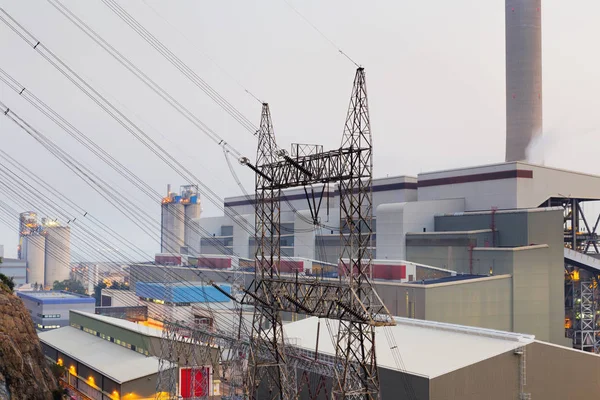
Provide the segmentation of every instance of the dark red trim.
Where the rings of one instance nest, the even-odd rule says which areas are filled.
[[[509,170],[507,171],[503,171],[486,173],[467,175],[425,180],[419,180],[418,185],[420,187],[426,187],[446,185],[476,182],[496,180],[518,178],[526,178],[530,179],[533,178],[533,170]]]

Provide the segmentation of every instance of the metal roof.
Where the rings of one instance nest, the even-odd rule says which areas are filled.
[[[84,316],[111,325],[115,326],[146,336],[156,337],[160,338],[162,335],[162,330],[135,323],[127,320],[95,314],[80,311],[76,310],[71,310],[70,312]]]
[[[155,357],[147,357],[135,351],[131,350],[75,328],[69,326],[40,333],[39,337],[42,342],[56,349],[66,355],[120,384],[157,373],[159,369],[159,359]]]
[[[376,327],[376,356],[379,367],[425,377],[434,378],[513,350],[534,342],[534,336],[522,334],[405,318],[395,317],[397,325],[392,327]],[[311,317],[284,325],[284,332],[291,344],[314,352],[317,335],[318,318]],[[331,335],[324,320],[319,330],[318,352],[335,356],[335,348],[330,337],[337,335],[339,321],[329,320],[329,325],[333,334]],[[403,369],[395,362],[397,353],[401,358]],[[399,349],[396,353],[391,349],[395,346]]]
[[[16,293],[19,297],[26,298],[33,301],[37,301],[46,304],[68,304],[95,303],[95,298],[65,291],[30,291],[22,292],[24,291]]]
[[[475,279],[486,278],[489,276],[487,275],[480,275],[462,274],[457,275],[439,278],[433,279],[405,282],[409,284],[428,285],[444,283]]]

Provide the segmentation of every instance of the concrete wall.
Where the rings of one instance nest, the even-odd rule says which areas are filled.
[[[492,174],[501,171],[508,171],[517,169],[517,163],[501,164],[428,173],[418,175],[419,182],[418,195],[419,201],[424,201],[454,198],[465,198],[465,211],[490,210],[494,205],[500,209],[511,209],[517,207],[517,178],[485,180],[485,174]],[[472,182],[462,183],[453,182],[441,185],[427,185],[426,181],[457,177],[469,176],[482,175],[481,180]]]
[[[511,297],[512,279],[508,274],[494,277],[431,285],[425,285],[426,290],[425,319],[427,320],[508,331],[512,331],[512,314],[513,314]]]
[[[478,230],[480,231],[450,232],[408,233],[406,237],[407,255],[407,260],[415,261],[442,268],[469,273],[469,269],[462,271],[463,267],[471,264],[471,251],[469,246],[478,247],[490,246],[493,242],[491,229]]]
[[[444,246],[409,247],[409,258],[413,261],[426,263],[437,266],[447,265],[459,272],[469,272],[472,266],[472,272],[476,274],[513,274],[513,300],[514,313],[513,331],[535,334],[537,338],[559,344],[568,345],[568,341],[564,338],[564,296],[562,210],[553,209],[536,209],[510,212],[497,212],[494,216],[494,225],[498,231],[497,238],[497,246],[508,246],[499,248],[475,248],[471,257],[468,249]],[[482,229],[489,229],[492,222],[492,212],[440,216],[436,217],[436,230],[447,231]],[[444,257],[454,262],[444,264]]]
[[[562,229],[563,217],[562,210],[554,210],[556,211],[537,213],[530,213],[529,217],[528,232],[528,239],[529,243],[546,243],[548,246],[548,266],[549,290],[550,322],[551,328],[549,342],[570,346],[570,341],[564,337],[564,320],[565,316],[564,307],[564,241]]]
[[[377,241],[376,246],[377,258],[382,259],[389,259],[402,260],[407,259],[405,237],[408,232],[414,232],[433,231],[435,226],[434,215],[440,213],[447,213],[464,211],[464,199],[456,199],[433,201],[424,201],[389,204],[383,204],[378,207],[376,211],[377,219]]]
[[[397,316],[486,328],[512,331],[512,302],[511,298],[512,280],[510,274],[492,277],[428,285],[414,284],[399,284],[375,282],[375,289],[391,313]]]

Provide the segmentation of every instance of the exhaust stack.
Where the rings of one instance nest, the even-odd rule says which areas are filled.
[[[541,0],[506,0],[505,4],[506,86],[506,161],[522,161],[527,159],[527,149],[534,138],[542,134],[542,53],[541,44],[542,40],[541,23]]]

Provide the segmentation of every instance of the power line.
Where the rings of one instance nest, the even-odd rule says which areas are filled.
[[[348,60],[352,63],[358,68],[361,66],[357,63],[346,53],[327,36],[315,25],[297,9],[287,0],[283,0],[286,5],[290,8],[301,18],[309,25],[319,34],[330,44],[342,55]]]
[[[125,10],[116,2],[112,0],[102,0],[103,3],[116,15],[139,35],[144,40],[158,51],[161,55],[181,72],[214,101],[227,112],[230,116],[251,133],[255,133],[257,129],[255,125],[205,81],[200,77],[186,64]]]
[[[154,13],[166,23],[181,36],[191,45],[199,52],[210,61],[225,75],[238,85],[243,91],[249,95],[260,104],[262,105],[263,101],[262,101],[249,90],[232,75],[227,71],[220,65],[211,57],[204,52],[200,50],[194,41],[193,41],[180,30],[173,24],[164,16],[160,13],[151,5],[145,0],[142,0],[146,6],[150,8]]]

